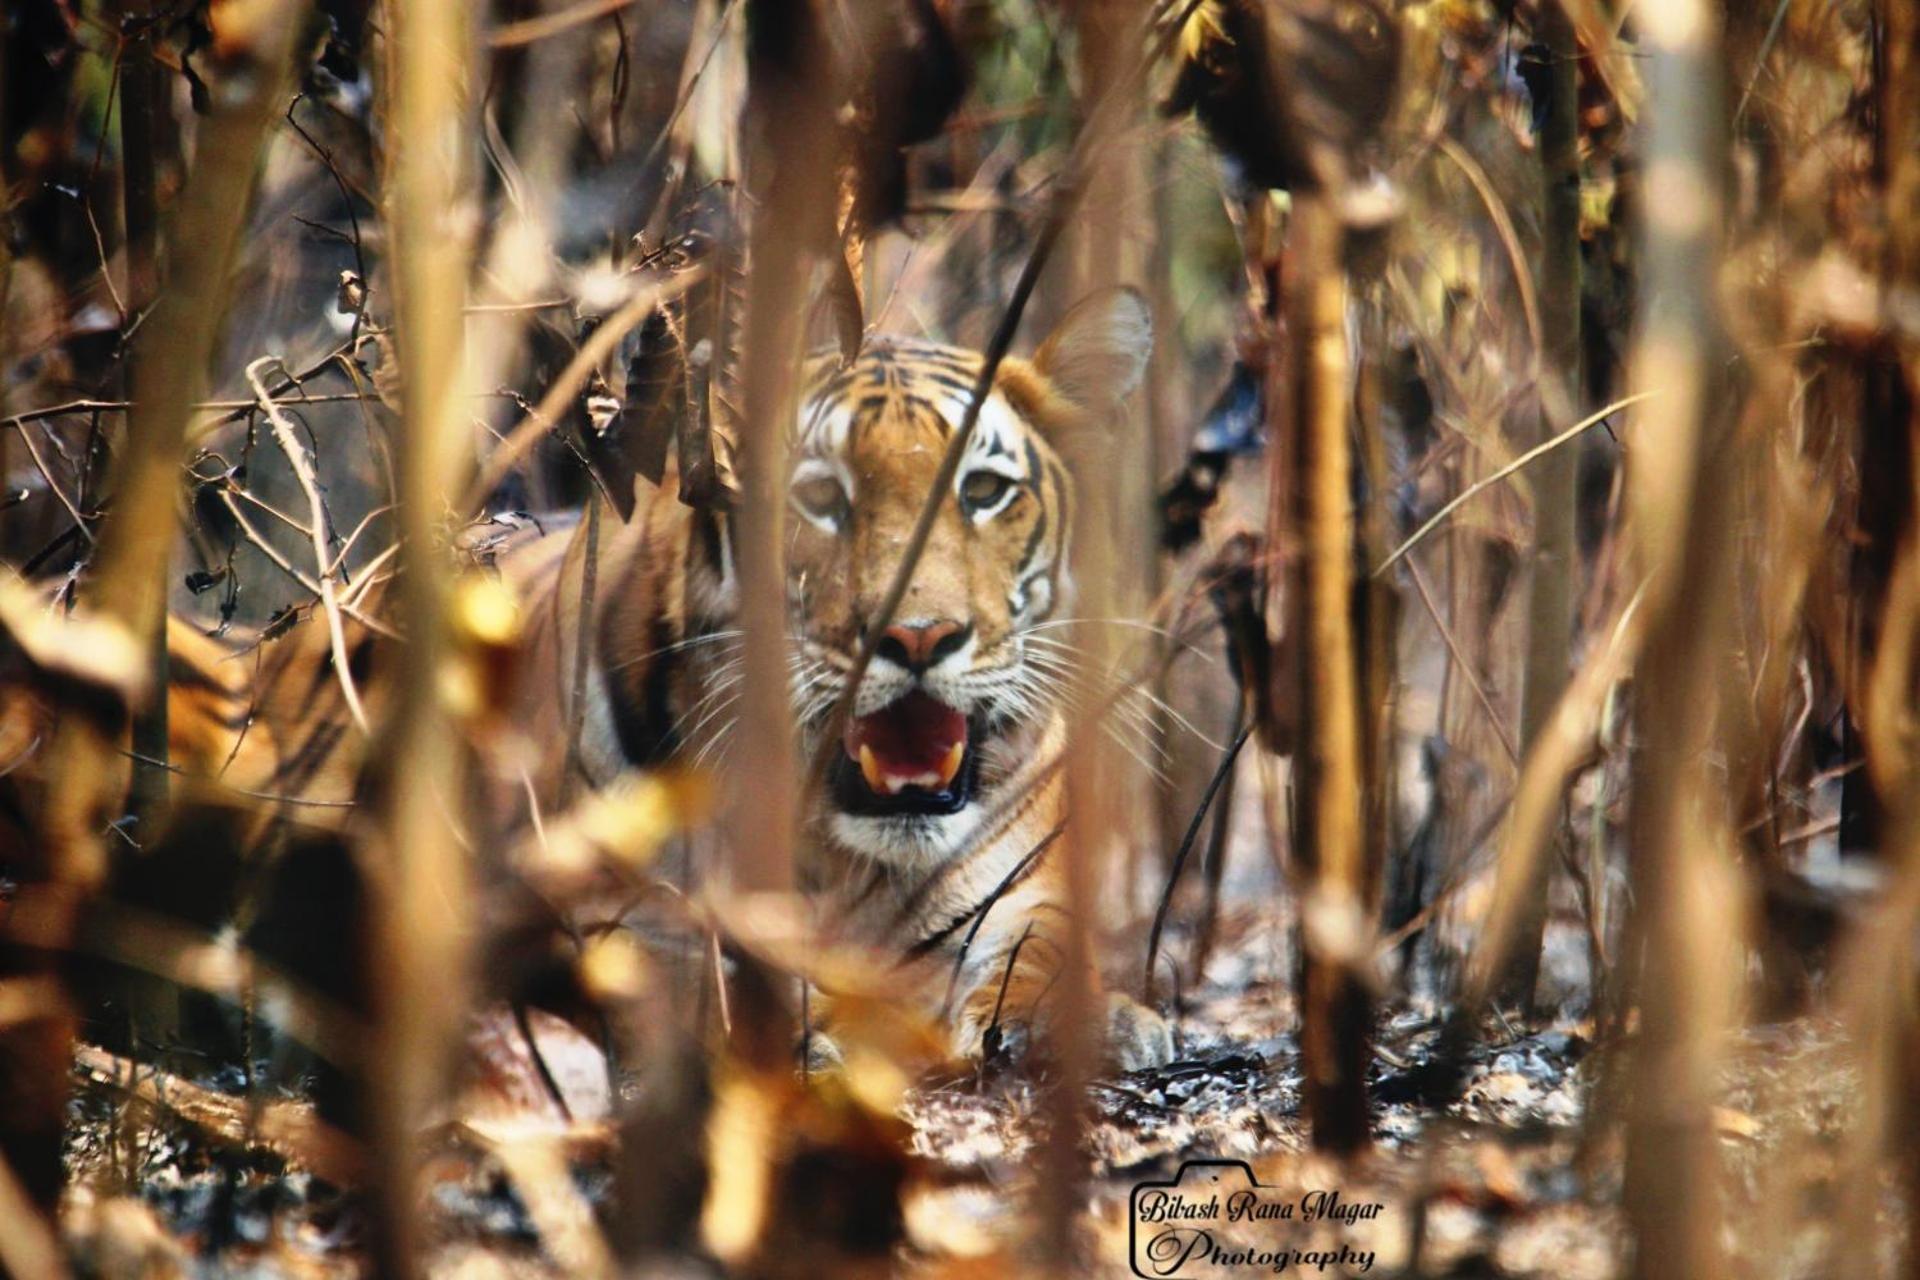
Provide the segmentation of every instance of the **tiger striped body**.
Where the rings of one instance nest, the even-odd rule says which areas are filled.
[[[806,799],[804,873],[844,938],[899,962],[898,984],[948,1021],[957,1054],[977,1054],[989,1029],[1044,1026],[1066,951],[1063,849],[1070,838],[1060,764],[1068,733],[1060,702],[1068,650],[1048,635],[1069,600],[1073,486],[1060,449],[1069,435],[1100,431],[1142,375],[1151,331],[1139,297],[1118,292],[1076,309],[1032,359],[1002,363],[900,604],[855,695],[839,742],[825,743],[866,628],[881,606],[981,369],[977,352],[902,338],[873,337],[854,361],[813,360],[791,435],[787,557],[793,716],[803,758],[830,757],[825,784]],[[734,733],[740,638],[727,516],[684,506],[671,474],[658,489],[642,483],[633,519],[572,520],[501,551],[496,567],[522,601],[522,654],[511,719],[527,747],[526,793],[547,813],[628,770],[676,761],[724,765]],[[309,824],[336,824],[353,811],[368,740],[349,715],[326,626],[310,625],[237,654],[176,624],[174,760],[271,804],[269,813]],[[1165,1060],[1172,1048],[1163,1022],[1115,996],[1111,1056],[1127,1068]],[[387,698],[386,643],[366,622],[349,622],[345,667],[375,723]],[[34,726],[0,700],[0,745]],[[361,618],[377,617],[377,588],[360,596]]]
[[[823,788],[806,798],[806,877],[850,940],[902,958],[902,974],[930,1008],[948,1013],[957,1051],[975,1053],[988,1026],[1043,1023],[1064,953],[1064,802],[1060,648],[1046,636],[1068,600],[1073,487],[1059,447],[1067,433],[1100,429],[1141,375],[1150,335],[1144,307],[1134,294],[1116,293],[1077,309],[1033,359],[1002,364],[904,597],[855,696]],[[669,479],[624,525],[604,520],[590,558],[586,524],[555,532],[504,558],[500,568],[525,599],[529,667],[517,718],[542,743],[565,742],[573,719],[574,660],[588,627],[575,782],[601,784],[623,768],[674,759],[724,763],[732,737],[740,644],[726,519],[682,506]],[[805,759],[822,749],[866,627],[880,607],[981,368],[978,353],[909,339],[874,337],[852,362],[813,361],[790,442],[790,510],[786,543],[794,720]],[[1171,1049],[1163,1023],[1130,1003],[1117,1015],[1113,1057],[1128,1066],[1164,1059]],[[534,790],[550,804],[568,790],[566,751],[545,749]],[[594,573],[592,617],[579,616],[589,560]]]
[[[231,648],[176,619],[168,627],[168,767],[188,780],[217,779],[228,788],[259,794],[272,782],[281,755],[271,729],[253,722],[250,670]],[[0,874],[7,873],[6,854],[25,846],[43,819],[45,773],[63,708],[58,675],[38,668],[24,649],[0,627],[0,781]],[[116,767],[125,778],[132,774],[131,751],[119,756]],[[67,625],[49,611],[42,625],[53,629]]]

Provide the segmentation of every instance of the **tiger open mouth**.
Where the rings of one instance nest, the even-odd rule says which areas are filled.
[[[971,800],[977,773],[974,730],[964,714],[916,689],[873,713],[849,721],[829,781],[841,810],[856,815],[935,815],[957,813]]]

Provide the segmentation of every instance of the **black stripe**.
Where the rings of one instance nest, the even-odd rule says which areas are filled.
[[[1041,475],[1041,467],[1037,450],[1030,435],[1024,442],[1028,471],[1027,482],[1036,486],[1035,490],[1039,503],[1040,510],[1023,550],[1015,572],[1016,590],[1022,589],[1025,584],[1026,573],[1033,561],[1038,548],[1048,529],[1050,506],[1037,488]]]
[[[962,872],[976,859],[990,852],[994,841],[1017,824],[1042,799],[1043,785],[1034,785],[1025,789],[1008,809],[1001,813],[991,831],[977,832],[961,851],[944,862],[926,879],[920,883],[901,905],[897,918],[902,929],[919,913],[922,905],[931,899],[941,885]]]
[[[950,374],[940,371],[928,371],[921,380],[928,382],[954,394],[970,396],[976,379],[956,373]]]
[[[1002,897],[1025,882],[1038,869],[1043,854],[1064,830],[1064,826],[1056,826],[1035,845],[996,886],[981,904],[964,913],[936,932],[919,940],[908,949],[909,958],[917,959],[937,948],[962,926],[972,921],[972,925],[963,941],[956,967],[963,961],[968,949],[987,915]]]
[[[1064,562],[1065,542],[1070,522],[1070,514],[1068,510],[1067,479],[1064,470],[1058,462],[1050,459],[1047,464],[1047,470],[1055,491],[1055,506],[1059,516],[1057,535],[1053,555],[1053,564],[1058,567]]]
[[[672,677],[678,664],[677,651],[668,651],[680,641],[664,617],[656,617],[648,630],[647,644],[649,651],[659,651],[648,661],[646,674],[637,691],[603,667],[600,684],[607,699],[615,733],[623,756],[634,766],[648,766],[664,762],[678,746],[671,706]]]
[[[232,691],[187,656],[170,650],[168,675],[170,687],[183,688],[206,689],[228,696],[233,696]]]
[[[1049,519],[1048,510],[1043,502],[1040,513],[1031,531],[1016,570],[1016,586],[1023,584],[1027,577],[1027,570],[1031,566],[1036,552],[1049,527]]]
[[[280,763],[273,774],[273,789],[295,795],[303,793],[309,783],[322,769],[344,734],[346,725],[337,708],[330,708],[334,713],[331,717],[321,719],[295,752]]]

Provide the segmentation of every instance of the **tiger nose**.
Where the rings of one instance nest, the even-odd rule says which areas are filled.
[[[884,657],[915,674],[920,674],[963,647],[971,633],[970,627],[953,620],[940,620],[929,623],[914,625],[895,623],[885,629],[876,649],[876,656]]]

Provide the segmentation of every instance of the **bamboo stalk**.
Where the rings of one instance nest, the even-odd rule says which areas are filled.
[[[1580,173],[1577,84],[1578,51],[1573,24],[1563,6],[1549,3],[1540,7],[1537,33],[1545,48],[1544,89],[1536,88],[1537,106],[1544,108],[1538,138],[1544,219],[1538,283],[1542,383],[1552,385],[1556,394],[1542,394],[1536,415],[1536,444],[1551,440],[1566,427],[1580,390]],[[1521,745],[1527,751],[1546,732],[1569,677],[1577,551],[1575,543],[1577,453],[1570,448],[1545,453],[1533,471],[1533,540],[1527,599],[1527,646],[1522,682]],[[1552,860],[1539,858],[1524,890],[1523,912],[1500,995],[1530,1010],[1538,975]]]
[[[1367,353],[1387,350],[1381,282],[1376,278],[1351,285],[1358,300],[1342,310],[1361,310],[1365,320],[1355,339],[1361,350],[1340,357],[1355,366],[1348,383],[1354,388],[1348,437],[1354,442],[1354,481],[1348,491],[1364,493],[1364,505],[1356,515],[1355,543],[1349,570],[1352,582],[1360,723],[1359,762],[1362,835],[1356,888],[1365,920],[1380,922],[1388,866],[1395,849],[1396,746],[1400,703],[1399,654],[1401,595],[1393,581],[1365,574],[1365,567],[1385,554],[1391,541],[1390,492],[1392,483],[1386,432],[1380,413],[1382,369]]]
[[[1886,166],[1884,205],[1889,234],[1886,287],[1911,291],[1920,286],[1920,117],[1920,11],[1900,0],[1879,0],[1883,44]],[[1889,645],[1889,673],[1877,681],[1891,716],[1904,704],[1911,718],[1920,659],[1920,534],[1911,517],[1898,565],[1906,600],[1905,635]],[[1920,1073],[1914,1065],[1920,1052],[1920,1022],[1909,1003],[1895,1043],[1904,1077],[1900,1080],[1898,1149],[1909,1222],[1920,1207],[1920,1149],[1914,1145],[1920,1130]],[[1901,786],[1894,791],[1896,845],[1888,851],[1906,875],[1920,879],[1920,762],[1909,747]],[[1905,381],[1910,493],[1920,494],[1920,340],[1909,326],[1896,344],[1896,358]],[[1911,1280],[1920,1277],[1920,1232],[1910,1231],[1903,1260],[1904,1274]],[[1911,991],[1912,970],[1899,975]]]

